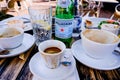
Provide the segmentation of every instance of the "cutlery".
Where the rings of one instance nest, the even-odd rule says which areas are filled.
[[[8,50],[2,50],[1,52],[0,50],[0,55],[6,55],[10,53],[10,51]]]
[[[10,51],[6,49],[4,49],[4,48],[0,46],[0,55],[6,55],[10,53]]]

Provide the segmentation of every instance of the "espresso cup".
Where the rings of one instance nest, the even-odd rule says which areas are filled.
[[[112,54],[112,53],[117,46],[120,41],[119,37],[113,33],[110,32],[105,30],[91,29],[87,29],[81,32],[82,44],[82,45],[87,55],[93,58],[100,59],[104,58]]]
[[[41,55],[43,63],[49,68],[53,69],[58,67],[59,66],[64,52],[66,48],[65,44],[63,42],[56,40],[47,40],[42,42],[41,42],[38,47],[38,49]]]

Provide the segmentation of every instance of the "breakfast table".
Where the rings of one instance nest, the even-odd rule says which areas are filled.
[[[20,55],[13,56],[4,58],[0,58],[0,80],[32,80],[33,76],[33,75],[30,70],[29,65],[29,63],[31,59],[33,56],[34,55],[38,52],[38,48],[35,44],[30,48],[24,52],[20,53]],[[118,67],[114,69],[109,69],[105,68],[103,69],[99,69],[92,67],[89,66],[89,67],[83,63],[80,62],[78,58],[77,60],[75,56],[74,58],[75,58],[77,70],[79,77],[80,80],[120,80],[120,67]],[[101,13],[99,17],[106,18],[110,18],[110,16],[115,12],[113,11],[104,9],[103,7],[100,12]],[[73,43],[78,40],[80,40],[80,37],[76,37],[78,38],[73,38]],[[28,30],[30,31],[25,31],[25,33],[32,34],[32,30]],[[100,63],[96,63],[96,64],[100,64],[101,65]],[[119,54],[118,56],[120,56]]]

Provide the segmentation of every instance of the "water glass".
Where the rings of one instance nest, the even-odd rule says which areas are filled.
[[[116,4],[115,10],[114,17],[118,19],[117,21],[119,21],[120,19],[120,4],[118,4],[117,6]]]
[[[46,5],[40,4],[42,5],[33,5],[28,8],[28,12],[29,12],[32,25],[33,29],[33,34],[36,40],[36,45],[38,46],[40,42],[44,42],[43,41],[51,39],[52,33],[52,26],[51,28],[52,22],[52,7],[50,5]]]

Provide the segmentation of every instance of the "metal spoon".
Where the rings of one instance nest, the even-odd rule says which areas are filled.
[[[1,52],[0,50],[0,55],[5,55],[9,54],[10,51],[8,50],[2,50]]]
[[[5,55],[9,54],[10,51],[6,49],[4,49],[1,45],[0,47],[0,55]]]

